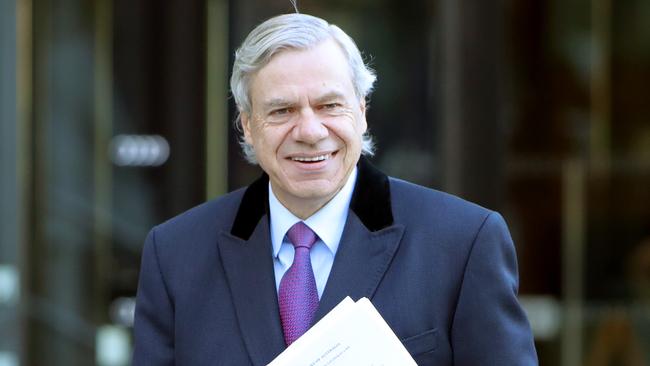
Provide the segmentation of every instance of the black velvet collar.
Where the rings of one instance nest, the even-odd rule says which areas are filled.
[[[377,231],[391,225],[393,221],[391,205],[389,180],[387,176],[370,164],[366,158],[361,157],[358,164],[358,175],[350,205],[351,208],[370,231]],[[251,184],[246,190],[243,197],[230,234],[246,240],[249,238],[261,218],[269,212],[268,199],[268,175],[264,173],[261,177]]]

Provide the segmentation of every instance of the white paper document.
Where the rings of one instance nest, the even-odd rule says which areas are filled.
[[[355,303],[349,296],[333,309],[307,332],[292,344],[267,366],[404,366],[417,365],[408,352],[372,304],[367,298],[363,298]]]

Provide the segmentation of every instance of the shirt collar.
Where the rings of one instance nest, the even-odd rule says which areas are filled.
[[[303,222],[313,230],[329,249],[332,253],[336,253],[345,224],[348,215],[349,207],[357,176],[357,168],[355,166],[344,186],[327,204]],[[277,257],[284,239],[285,234],[293,225],[302,220],[290,212],[287,208],[282,205],[273,192],[270,181],[268,187],[269,206],[270,214],[271,238],[273,250],[273,258]]]

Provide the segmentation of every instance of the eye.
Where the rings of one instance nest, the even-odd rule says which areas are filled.
[[[333,110],[338,108],[342,106],[340,105],[342,104],[334,102],[332,103],[328,103],[321,106],[322,109],[327,110]]]
[[[269,113],[272,116],[282,116],[288,114],[292,111],[291,108],[287,107],[283,108],[280,108],[273,110]]]

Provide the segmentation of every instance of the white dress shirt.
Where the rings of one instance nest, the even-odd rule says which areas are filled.
[[[274,265],[276,285],[276,289],[279,293],[280,281],[293,262],[294,248],[286,236],[287,231],[297,222],[302,221],[317,234],[318,239],[311,249],[310,253],[319,299],[322,295],[334,261],[348,214],[351,199],[357,175],[357,168],[355,167],[342,189],[323,207],[305,220],[302,220],[291,213],[287,208],[282,205],[274,194],[270,184],[269,189],[270,226]]]

